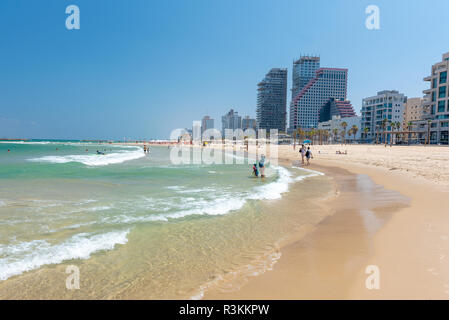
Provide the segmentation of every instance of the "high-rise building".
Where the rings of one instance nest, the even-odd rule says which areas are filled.
[[[295,95],[290,104],[290,129],[305,128],[315,128],[318,126],[319,118],[319,112],[323,105],[331,98],[346,100],[347,92],[347,69],[327,68],[321,68],[317,69],[314,77],[303,87],[299,93]]]
[[[306,86],[309,81],[315,77],[317,71],[320,67],[320,58],[315,56],[301,56],[300,59],[293,62],[292,83],[292,99]]]
[[[264,79],[258,84],[257,107],[256,113],[257,125],[258,128],[267,130],[274,129],[285,132],[286,128],[286,124],[287,78],[287,69],[273,68],[266,75]]]
[[[407,99],[405,95],[394,90],[385,90],[377,93],[377,95],[363,99],[361,112],[362,118],[362,132],[364,132],[365,128],[368,128],[368,132],[363,136],[367,140],[375,140],[378,136],[383,139],[386,138],[388,142],[390,139],[390,133],[386,137],[381,133],[384,131],[391,131],[390,122],[399,123],[402,128],[405,106]],[[386,118],[386,126],[383,125]]]
[[[208,116],[204,116],[201,123],[201,133],[203,134],[206,130],[215,128],[214,127],[214,119],[213,119]]]
[[[238,112],[235,112],[232,108],[226,115],[222,116],[222,132],[223,138],[225,135],[225,129],[229,129],[233,130],[242,128],[242,120],[241,116],[238,115]]]
[[[256,130],[257,127],[256,120],[249,117],[250,116],[245,116],[242,120],[242,128],[243,130],[250,129]]]
[[[333,116],[339,116],[340,118],[355,117],[356,114],[352,106],[350,101],[332,98],[330,98],[323,106],[320,110],[319,117],[319,122],[323,122],[331,120]]]
[[[424,111],[423,120],[416,123],[413,129],[420,131],[419,136],[419,141],[421,142],[447,144],[449,143],[449,93],[448,82],[449,60],[449,52],[444,54],[441,61],[431,66],[431,75],[424,78],[424,81],[430,82],[430,88],[423,91],[424,95],[423,106]],[[427,138],[429,131],[430,133],[430,142]]]

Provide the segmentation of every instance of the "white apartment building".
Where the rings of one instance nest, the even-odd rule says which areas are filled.
[[[345,121],[347,125],[346,130],[346,140],[350,141],[354,139],[356,140],[360,140],[362,136],[361,123],[361,116],[350,117],[346,117],[342,118],[339,116],[333,116],[331,120],[318,123],[318,130],[326,130],[330,133],[329,138],[329,142],[340,142],[341,138],[340,132],[344,130],[341,124]],[[355,125],[358,129],[355,137],[348,134],[349,130]],[[336,137],[334,135],[334,131],[335,129],[339,131]]]
[[[382,131],[391,131],[390,123],[392,122],[400,124],[400,129],[396,128],[395,130],[401,130],[404,122],[404,113],[407,97],[403,94],[395,90],[385,90],[377,93],[377,95],[363,99],[361,112],[362,118],[361,129],[362,133],[367,127],[368,133],[363,135],[365,140],[370,141],[376,140],[377,136],[381,139],[385,139],[390,140],[391,134],[383,135]],[[387,119],[387,125],[383,128],[384,119]]]
[[[422,92],[425,94],[423,103],[424,113],[423,120],[416,123],[416,130],[421,131],[419,134],[419,139],[421,143],[429,142],[426,137],[430,131],[430,143],[448,144],[449,136],[449,95],[448,80],[449,58],[449,52],[444,54],[441,61],[431,66],[431,75],[424,78],[424,81],[430,82],[430,88]]]

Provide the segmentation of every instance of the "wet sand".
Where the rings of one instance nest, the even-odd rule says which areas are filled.
[[[367,175],[351,173],[342,168],[315,165],[309,168],[323,172],[334,179],[338,192],[338,196],[325,201],[324,205],[333,213],[316,226],[314,230],[301,239],[281,248],[281,258],[272,270],[252,279],[238,291],[230,293],[225,293],[218,290],[211,290],[205,294],[205,299],[344,299],[349,297],[357,280],[365,280],[357,276],[368,264],[370,257],[375,253],[374,238],[376,234],[392,216],[395,212],[408,206],[410,200],[397,192],[386,189],[374,183]]]

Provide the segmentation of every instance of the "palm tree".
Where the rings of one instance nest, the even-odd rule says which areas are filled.
[[[331,131],[333,131],[334,142],[337,142],[337,139],[336,139],[338,135],[338,130],[339,129],[335,128]]]
[[[299,139],[303,141],[305,137],[305,131],[303,129],[299,128],[298,129]]]
[[[314,140],[316,133],[316,129],[311,129],[309,133],[310,135],[310,139],[312,143],[313,146],[314,144]]]
[[[367,139],[367,135],[369,131],[369,128],[367,127],[366,126],[363,130],[365,138],[366,141]]]
[[[407,124],[408,134],[408,145],[410,144],[411,136],[411,131],[413,124],[412,120],[411,122],[410,120]]]
[[[347,133],[350,138],[353,133],[353,129],[351,127],[347,132]]]
[[[344,130],[343,129],[340,133],[342,144],[343,142],[344,140],[345,142],[346,131]]]
[[[388,120],[387,118],[384,118],[382,121],[381,125],[383,132],[384,140],[386,146],[387,142],[385,130],[387,126]]]
[[[344,133],[343,139],[345,145],[346,143],[346,138],[345,140],[346,134],[347,122],[343,121],[341,124],[341,127],[343,128],[345,135]]]
[[[353,125],[351,129],[352,129],[353,137],[353,143],[355,139],[355,137],[359,129],[357,125]]]
[[[379,144],[379,132],[380,126],[378,125],[376,125],[376,144]]]
[[[427,135],[427,144],[430,145],[430,134],[431,120],[428,120],[427,123],[428,134]]]
[[[326,130],[323,130],[324,144],[328,144],[329,142],[330,131]]]
[[[392,146],[393,142],[393,138],[394,134],[393,133],[396,126],[396,123],[394,122],[390,122],[391,131],[390,138],[390,147]]]
[[[293,148],[295,151],[296,145],[296,141],[299,128],[293,132],[294,143]]]
[[[401,140],[402,142],[402,139],[400,139],[401,135],[400,131],[401,129],[401,124],[398,120],[396,123],[396,128],[398,132],[397,131],[396,137],[396,141]]]

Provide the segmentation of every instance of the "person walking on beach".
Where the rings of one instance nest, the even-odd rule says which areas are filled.
[[[301,162],[303,166],[305,164],[304,157],[305,159],[306,149],[304,145],[302,145],[299,151],[299,152],[301,155],[302,162]]]
[[[310,165],[310,158],[313,158],[312,153],[310,149],[310,147],[308,147],[306,152],[305,154],[307,161],[307,165]]]

